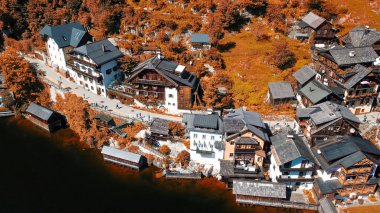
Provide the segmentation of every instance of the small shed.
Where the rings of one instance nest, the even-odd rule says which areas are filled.
[[[154,140],[165,140],[169,139],[169,126],[168,128],[169,121],[164,119],[159,118],[155,118],[152,122],[150,126],[151,138]]]
[[[281,202],[287,198],[286,188],[286,184],[282,183],[277,183],[258,181],[238,179],[233,179],[233,193],[236,197],[236,202],[239,203],[249,204],[256,205],[266,205],[271,202],[272,204]]]
[[[109,128],[115,126],[115,123],[112,117],[102,114],[98,114],[94,116],[94,119],[96,123],[97,127],[105,127]]]
[[[111,147],[107,146],[103,146],[101,153],[102,154],[105,161],[128,167],[135,169],[140,169],[144,166],[145,162],[145,158],[141,155],[121,150]]]
[[[210,42],[211,39],[210,38],[208,34],[192,34],[191,37],[191,44],[194,49],[198,49],[209,48],[211,47]]]
[[[297,87],[300,88],[307,84],[308,83],[315,78],[316,74],[317,74],[316,71],[307,65],[304,66],[292,75],[296,79],[297,83]]]
[[[60,114],[52,110],[37,104],[33,103],[28,106],[24,115],[25,117],[36,125],[50,132],[62,127],[63,120],[63,116]]]
[[[295,95],[291,85],[289,82],[269,82],[268,87],[269,85],[269,90],[268,94],[270,103],[273,105],[278,105],[291,102],[292,101],[295,99]]]

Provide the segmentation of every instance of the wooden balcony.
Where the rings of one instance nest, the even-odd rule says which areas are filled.
[[[354,174],[367,173],[371,173],[372,169],[373,168],[368,167],[364,167],[362,168],[358,168],[346,170],[347,169],[342,168],[342,172],[344,172],[344,174]]]
[[[285,175],[281,176],[280,176],[276,178],[278,182],[282,183],[287,182],[313,182],[314,180],[314,178],[299,177],[297,178],[290,178],[289,176]]]
[[[88,61],[82,59],[75,56],[72,56],[70,61],[75,61],[81,64],[95,68],[98,66],[94,63],[92,63]]]
[[[255,149],[253,148],[246,148],[248,149],[240,148],[236,148],[235,151],[235,153],[250,153],[254,154],[255,153]]]
[[[162,81],[156,80],[141,79],[137,79],[136,82],[142,84],[152,85],[156,85],[160,86],[164,84]]]

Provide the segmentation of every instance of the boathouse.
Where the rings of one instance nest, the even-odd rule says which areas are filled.
[[[107,146],[103,146],[101,153],[102,154],[105,161],[128,167],[135,169],[140,169],[144,166],[145,160],[145,158],[141,155],[140,155],[126,151],[121,150],[111,147]]]
[[[62,127],[62,123],[63,117],[62,115],[50,109],[44,107],[40,105],[33,103],[28,106],[24,115],[25,117],[36,125],[50,132],[51,132]]]

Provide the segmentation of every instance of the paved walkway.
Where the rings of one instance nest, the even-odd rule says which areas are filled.
[[[37,69],[44,71],[46,75],[43,77],[48,80],[57,84],[61,83],[62,88],[69,88],[70,93],[73,93],[85,99],[91,104],[96,104],[96,103],[100,106],[107,107],[107,110],[102,110],[103,112],[108,113],[112,115],[124,117],[137,118],[137,114],[141,115],[141,119],[145,121],[149,121],[153,118],[160,118],[168,120],[176,121],[180,121],[183,119],[180,117],[158,114],[132,108],[132,107],[123,104],[118,100],[112,99],[95,94],[61,76],[61,75],[48,66],[43,62],[37,59],[31,58],[27,56],[24,56],[25,59],[31,63],[31,65]],[[117,105],[122,108],[116,108]]]

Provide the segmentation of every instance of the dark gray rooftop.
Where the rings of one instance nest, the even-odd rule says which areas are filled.
[[[243,120],[245,124],[247,124],[263,128],[265,128],[265,125],[263,121],[262,120],[261,115],[255,112],[251,111],[244,110],[242,107],[231,112],[225,116],[225,118],[230,119],[234,118]]]
[[[359,64],[356,64],[352,70],[354,72],[356,72],[356,74],[350,78],[343,84],[344,88],[349,89],[350,89],[358,83],[369,74],[371,73],[371,70],[370,70],[363,66]]]
[[[281,162],[278,162],[282,165],[286,163],[290,162],[299,158],[303,158],[312,162],[317,163],[310,149],[304,140],[299,136],[293,132],[289,131],[283,131],[278,134],[271,137],[272,146],[275,150],[271,153],[277,156],[274,156]]]
[[[224,127],[224,131],[227,133],[236,133],[241,131],[245,128],[245,124],[243,120],[239,119],[229,119],[225,118],[223,121]]]
[[[98,114],[94,116],[94,119],[99,119],[105,122],[110,122],[112,119],[112,117],[102,114]]]
[[[371,63],[375,61],[379,56],[376,53],[372,47],[355,47],[347,48],[349,47],[345,47],[341,48],[336,48],[329,50],[330,53],[336,63],[340,66],[351,65],[363,63]]]
[[[194,114],[194,119],[193,123],[194,127],[203,128],[213,129],[217,129],[218,127],[218,122],[219,116],[215,114],[208,115],[204,115],[196,114],[195,116]]]
[[[26,112],[31,114],[41,119],[41,120],[48,121],[52,115],[53,115],[54,111],[37,104],[33,103],[31,103],[26,110]]]
[[[139,163],[142,156],[137,154],[126,151],[121,150],[111,147],[107,146],[103,146],[101,153],[102,154],[108,155],[111,156],[125,160],[136,163]]]
[[[246,144],[257,145],[259,144],[258,141],[253,138],[249,137],[241,137],[234,143],[239,144]]]
[[[288,82],[269,82],[268,84],[270,93],[273,99],[279,99],[294,98],[295,96],[291,84]]]
[[[314,29],[317,29],[320,25],[326,21],[325,19],[317,15],[312,12],[310,12],[301,20],[305,23]]]
[[[332,91],[325,85],[316,80],[313,80],[307,84],[299,90],[299,92],[310,100],[312,104],[317,104],[321,101],[326,98],[331,94],[332,94]]]
[[[320,189],[322,195],[333,193],[338,189],[342,188],[342,186],[337,179],[325,181],[324,182],[322,178],[316,178],[315,181],[318,185]]]
[[[338,213],[338,212],[335,206],[334,205],[328,198],[324,197],[319,200],[319,204],[320,204],[318,209],[318,213]]]
[[[104,39],[104,40],[97,41],[75,48],[73,51],[87,56],[92,60],[99,66],[123,56],[123,55],[119,50],[119,49],[112,44],[108,39]]]
[[[233,182],[233,194],[239,195],[243,195],[259,197],[274,198],[278,198],[285,199],[286,197],[286,184],[282,183],[278,183],[266,182],[258,181],[246,180],[234,179]]]
[[[186,68],[174,62],[166,60],[160,56],[157,55],[141,63],[132,70],[132,74],[130,78],[131,79],[137,75],[141,72],[145,70],[154,70],[168,79],[172,82],[176,84],[180,83],[195,89],[199,82],[199,80],[196,76],[189,72],[184,69]]]
[[[311,68],[307,65],[306,65],[297,71],[298,72],[293,73],[293,77],[297,80],[298,83],[302,85],[304,84],[315,77],[317,73],[316,72],[315,70]]]
[[[60,49],[61,48],[68,46],[77,47],[82,45],[86,43],[91,40],[91,37],[84,28],[79,22],[72,22],[74,23],[69,23],[52,27],[48,25],[45,26],[40,32],[41,35],[50,37],[51,38],[56,42]]]
[[[349,44],[355,47],[361,47],[370,46],[374,44],[378,41],[380,40],[380,32],[373,29],[368,28],[360,26],[357,26],[351,30],[346,36],[344,36],[342,40],[347,44]]]
[[[153,134],[154,133],[165,135],[169,135],[169,131],[168,126],[169,121],[164,119],[159,118],[155,118],[152,122],[150,126],[150,130]]]
[[[192,34],[191,37],[191,42],[194,43],[209,43],[210,39],[211,38],[207,35],[209,34]]]

